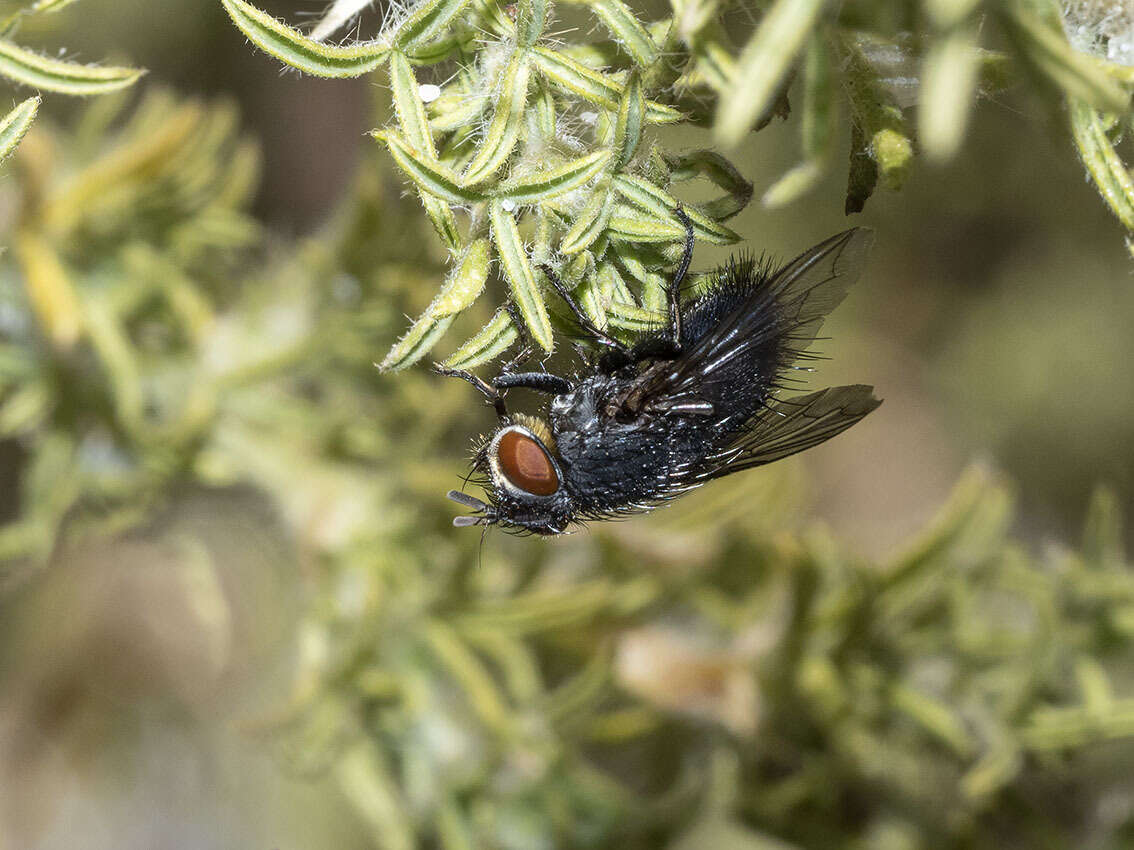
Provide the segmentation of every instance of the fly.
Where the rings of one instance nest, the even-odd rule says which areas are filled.
[[[750,258],[734,258],[715,272],[707,292],[683,305],[679,293],[692,259],[694,229],[682,210],[676,211],[686,230],[684,255],[668,287],[668,319],[664,328],[643,334],[629,346],[596,326],[553,272],[545,268],[548,279],[574,315],[584,337],[603,351],[578,375],[568,378],[545,372],[514,371],[525,354],[488,382],[466,371],[437,367],[440,373],[469,381],[495,408],[500,424],[475,453],[473,465],[489,501],[451,490],[448,497],[474,512],[454,518],[455,526],[498,525],[516,531],[556,536],[575,524],[649,510],[711,480],[780,459],[822,443],[859,421],[881,403],[868,385],[848,385],[782,398],[796,360],[804,358],[827,314],[839,304],[860,273],[873,238],[869,230],[855,228],[833,236],[779,268]],[[509,414],[503,395],[511,388],[526,388],[551,396],[545,417]]]

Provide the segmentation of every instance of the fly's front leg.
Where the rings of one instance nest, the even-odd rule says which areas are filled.
[[[597,342],[624,355],[629,356],[629,348],[620,341],[598,328],[581,308],[568,289],[551,268],[545,264],[541,268],[554,288],[573,314],[580,328]]]
[[[680,310],[680,294],[681,286],[691,264],[694,247],[694,233],[693,224],[680,204],[675,209],[675,214],[685,229],[685,240],[683,256],[676,272],[670,282],[668,289],[668,293],[670,328],[670,337],[675,351],[680,353],[683,345],[682,334],[682,320]]]
[[[524,388],[555,395],[563,394],[572,390],[574,386],[567,380],[546,372],[516,372],[517,367],[531,357],[534,347],[527,335],[522,320],[511,301],[507,308],[523,339],[523,345],[518,354],[502,366],[499,374],[490,382],[492,387],[499,391],[511,388]]]
[[[572,391],[575,386],[565,378],[544,372],[537,372],[517,373],[503,372],[490,382],[496,390],[503,390],[511,388],[524,388],[552,395],[562,395]]]
[[[450,369],[435,363],[434,371],[444,376],[459,378],[466,381],[480,391],[493,406],[499,418],[503,420],[507,417],[507,410],[504,398],[498,388],[490,384],[479,377],[465,370]]]

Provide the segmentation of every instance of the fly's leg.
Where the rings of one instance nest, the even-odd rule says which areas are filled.
[[[504,420],[508,414],[503,392],[511,388],[523,388],[554,395],[560,395],[573,391],[574,385],[566,379],[546,372],[534,372],[514,373],[509,371],[516,363],[526,359],[527,353],[522,352],[520,357],[515,359],[507,365],[502,373],[488,382],[466,370],[449,369],[438,364],[434,366],[434,371],[444,376],[462,379],[469,383],[484,395],[487,401],[492,404],[499,418]]]
[[[691,263],[694,249],[694,231],[692,222],[680,204],[675,209],[675,214],[685,229],[685,240],[683,256],[676,272],[670,282],[668,289],[668,293],[670,328],[670,338],[676,353],[680,353],[683,347],[682,336],[682,320],[680,310],[680,289]]]
[[[491,385],[498,390],[503,390],[511,388],[525,388],[552,395],[561,395],[571,392],[574,388],[573,384],[565,378],[544,372],[513,373],[505,371],[491,381]]]
[[[582,309],[564,284],[549,266],[545,265],[541,267],[552,285],[573,314],[581,329],[597,342],[626,356],[628,362],[630,349],[618,340],[597,327]]]
[[[680,205],[675,208],[675,214],[686,230],[683,256],[673,277],[668,285],[667,296],[669,315],[669,336],[661,335],[648,338],[635,347],[633,354],[636,359],[673,360],[683,353],[683,324],[680,309],[681,286],[691,264],[694,247],[694,235],[693,224]]]
[[[527,361],[532,355],[534,348],[533,344],[528,334],[521,315],[513,302],[509,301],[505,306],[519,335],[521,343],[521,347],[517,354],[501,367],[501,374],[511,373],[521,364]]]
[[[492,404],[498,417],[503,420],[507,417],[507,409],[503,395],[498,388],[466,370],[450,369],[435,363],[434,371],[443,376],[459,378],[468,382],[483,394],[488,402]]]
[[[506,390],[510,388],[524,388],[555,395],[563,394],[572,390],[574,385],[565,379],[546,372],[516,372],[517,367],[531,357],[534,347],[527,333],[522,318],[513,302],[508,302],[507,309],[521,336],[523,344],[518,354],[502,366],[499,374],[490,383],[496,390]]]

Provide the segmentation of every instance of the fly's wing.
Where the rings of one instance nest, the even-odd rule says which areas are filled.
[[[781,269],[740,303],[710,332],[691,346],[665,368],[652,376],[640,392],[643,397],[695,397],[701,385],[714,382],[730,361],[767,342],[771,334],[780,337],[795,351],[802,351],[813,341],[826,315],[844,299],[849,288],[858,278],[873,240],[872,230],[853,228],[830,238],[806,251]]]
[[[882,403],[873,396],[873,388],[864,384],[829,388],[797,397],[771,401],[763,412],[749,421],[724,449],[709,459],[711,470],[705,478],[717,478],[742,470],[776,461],[824,442],[855,424]]]

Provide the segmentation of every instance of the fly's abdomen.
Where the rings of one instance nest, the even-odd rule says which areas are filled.
[[[583,433],[559,434],[560,463],[564,466],[567,484],[576,500],[590,512],[600,513],[632,511],[671,494],[678,479],[685,479],[689,468],[696,465],[714,446],[713,432],[698,426],[687,417],[670,416],[626,424],[607,420],[602,427]]]

